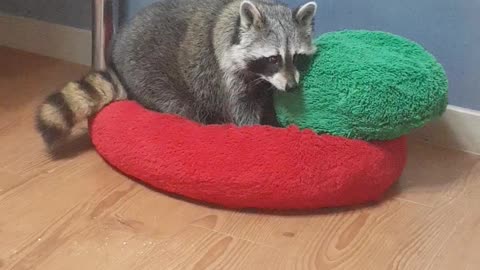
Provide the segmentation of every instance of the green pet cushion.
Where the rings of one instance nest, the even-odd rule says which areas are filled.
[[[446,108],[448,84],[445,71],[432,55],[419,45],[409,40],[389,33],[368,31],[339,31],[325,34],[316,39],[317,53],[308,63],[304,63],[305,71],[302,71],[301,90],[290,93],[278,93],[275,97],[275,106],[279,122],[284,126],[295,125],[301,128],[307,128],[319,133],[323,133],[355,139],[372,140],[388,140],[400,137],[423,125],[442,114]]]

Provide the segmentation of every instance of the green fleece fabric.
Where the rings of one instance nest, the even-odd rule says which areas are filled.
[[[306,69],[302,74],[302,90],[290,93],[277,93],[275,97],[275,106],[279,122],[284,126],[293,125],[314,130],[318,133],[323,133],[355,139],[372,140],[390,140],[409,133],[412,129],[420,127],[443,113],[446,108],[448,84],[444,69],[423,47],[409,40],[389,33],[357,30],[326,33],[314,41],[319,49],[311,61],[305,64]]]

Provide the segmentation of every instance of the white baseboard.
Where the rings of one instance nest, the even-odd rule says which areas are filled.
[[[444,115],[439,120],[435,121],[420,129],[413,132],[413,138],[418,138],[433,144],[449,148],[451,148],[480,155],[480,111],[471,110],[455,106],[449,105]]]
[[[0,17],[0,46],[4,46],[52,57],[80,64],[87,65],[91,65],[91,53],[92,47],[91,43],[92,39],[91,35],[91,31],[41,21],[33,19],[26,18],[1,14]]]

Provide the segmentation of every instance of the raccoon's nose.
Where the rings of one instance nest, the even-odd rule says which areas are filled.
[[[294,91],[298,86],[298,84],[295,79],[290,79],[289,81],[288,79],[285,90],[288,92]]]

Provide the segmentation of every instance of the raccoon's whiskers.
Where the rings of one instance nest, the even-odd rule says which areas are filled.
[[[269,88],[266,89],[266,91],[275,90],[275,87],[271,84]]]
[[[264,79],[260,77],[257,78],[248,83],[248,86],[251,87],[253,86],[254,87],[260,84]]]

